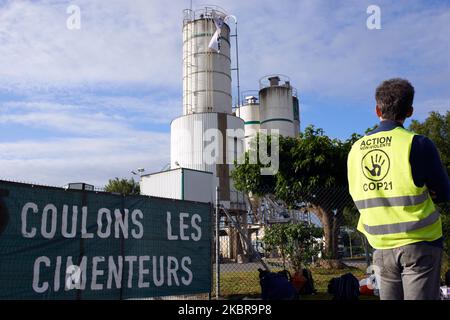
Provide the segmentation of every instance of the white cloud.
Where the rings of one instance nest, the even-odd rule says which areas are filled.
[[[291,76],[292,82],[302,94],[318,94],[321,98],[346,99],[359,101],[368,97],[372,98],[375,86],[384,79],[395,76],[402,76],[410,78],[418,88],[427,88],[431,86],[438,86],[441,94],[448,94],[446,88],[450,80],[450,60],[447,55],[450,50],[450,38],[447,33],[450,22],[450,8],[423,8],[410,11],[404,2],[396,2],[378,1],[382,11],[382,30],[369,31],[366,27],[366,1],[344,1],[345,5],[331,4],[327,1],[301,1],[296,7],[282,1],[282,5],[274,4],[271,10],[267,10],[267,4],[252,12],[252,15],[260,18],[241,19],[241,34],[252,32],[251,40],[242,45],[241,59],[244,77],[256,79],[261,75],[276,72],[284,73]],[[414,6],[414,1],[408,1],[408,5]],[[267,19],[265,24],[261,23],[261,19]],[[402,6],[405,12],[398,12]]]
[[[141,133],[134,137],[118,138],[111,138],[59,139],[47,141],[24,141],[12,143],[0,143],[0,165],[1,169],[0,178],[60,186],[70,182],[86,182],[102,187],[110,178],[131,176],[130,171],[142,166],[150,171],[157,171],[161,169],[162,165],[169,162],[169,138],[167,134],[149,133]]]
[[[182,103],[179,99],[162,95],[128,96],[97,96],[82,92],[77,92],[61,98],[49,96],[33,96],[24,100],[0,102],[0,123],[9,121],[32,125],[40,125],[42,120],[52,127],[73,132],[77,124],[76,121],[87,121],[86,125],[92,124],[91,131],[97,131],[105,129],[110,132],[107,122],[102,125],[101,121],[116,121],[115,127],[120,125],[124,130],[127,125],[132,126],[134,122],[144,122],[149,125],[156,124],[168,124],[174,118],[181,114]],[[99,128],[95,129],[98,124]]]
[[[169,134],[135,128],[136,124],[143,123],[151,124],[165,122],[171,113],[158,111],[162,115],[148,118],[159,113],[152,108],[161,108],[161,106],[147,106],[141,101],[132,97],[110,97],[90,98],[86,96],[80,105],[54,103],[42,101],[38,102],[23,102],[11,101],[0,104],[0,129],[3,124],[19,124],[25,128],[50,131],[46,138],[39,140],[32,138],[11,142],[0,142],[0,178],[60,186],[71,181],[81,181],[103,186],[109,178],[130,176],[130,171],[139,167],[144,167],[151,171],[159,171],[169,160]],[[130,116],[121,113],[122,109],[126,109]],[[167,110],[176,110],[172,106]]]
[[[131,2],[125,1],[85,1],[75,2],[81,9],[81,30],[70,30],[66,28],[66,20],[69,16],[66,12],[66,7],[71,3],[58,1],[10,1],[0,7],[0,57],[0,83],[4,87],[29,85],[39,87],[86,85],[99,82],[114,83],[133,83],[150,82],[155,85],[168,86],[178,85],[182,70],[174,61],[180,60],[181,53],[180,34],[180,22],[181,12],[180,3],[161,1],[136,0]]]
[[[242,89],[258,88],[257,80],[263,75],[280,72],[289,75],[302,94],[316,94],[324,97],[360,100],[372,95],[373,87],[385,78],[397,75],[411,78],[419,86],[442,86],[450,80],[450,63],[448,56],[450,41],[447,32],[450,21],[450,7],[442,5],[430,5],[425,1],[414,0],[394,2],[383,0],[377,2],[382,11],[382,30],[369,31],[366,27],[367,7],[372,1],[353,0],[340,2],[318,1],[258,1],[216,0],[217,3],[239,18]],[[66,28],[66,2],[56,1],[12,1],[0,8],[0,88],[36,88],[105,85],[146,85],[163,90],[181,91],[182,9],[189,4],[184,1],[138,0],[84,1],[76,1],[82,11],[82,27],[80,31],[71,31]]]
[[[127,135],[131,133],[131,129],[118,121],[113,121],[105,115],[97,113],[76,116],[76,117],[69,113],[32,112],[31,113],[16,115],[4,115],[0,116],[0,123],[14,123],[36,128],[52,129],[63,133],[78,134],[76,135],[103,136],[108,135],[117,136],[123,134]]]

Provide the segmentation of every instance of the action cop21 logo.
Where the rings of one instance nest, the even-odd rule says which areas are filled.
[[[376,149],[368,152],[362,159],[362,171],[366,178],[372,181],[382,181],[387,175],[389,171],[390,167],[390,160],[388,155],[384,151],[380,149]]]

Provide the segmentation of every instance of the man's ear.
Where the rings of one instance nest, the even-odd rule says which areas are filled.
[[[382,113],[381,109],[377,104],[376,106],[376,113],[377,117],[381,118],[382,117]]]
[[[412,116],[414,111],[414,109],[411,105],[411,107],[407,114],[406,113],[406,118],[408,118]]]

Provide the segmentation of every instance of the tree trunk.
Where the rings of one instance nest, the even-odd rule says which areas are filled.
[[[339,268],[344,265],[339,261],[338,253],[338,249],[339,233],[340,223],[338,218],[332,211],[328,212],[319,206],[314,207],[314,212],[321,222],[323,227],[324,235],[324,241],[323,260],[331,260],[327,262],[320,262],[320,265],[325,268]]]
[[[251,212],[253,216],[254,221],[257,223],[264,223],[263,218],[264,217],[258,217],[258,209],[261,205],[261,199],[258,197],[250,193],[248,196],[251,208]],[[259,218],[261,218],[261,221],[259,221]]]

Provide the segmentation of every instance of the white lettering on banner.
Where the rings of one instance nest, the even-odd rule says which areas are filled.
[[[48,282],[43,282],[43,284],[39,286],[40,263],[44,263],[46,267],[50,267],[51,262],[49,258],[45,256],[41,256],[36,259],[34,264],[33,273],[33,280],[32,284],[33,286],[33,290],[38,293],[42,293],[48,290],[49,286]]]
[[[180,238],[185,241],[189,240],[189,236],[185,236],[185,230],[189,228],[189,225],[188,225],[184,223],[185,218],[188,218],[190,214],[181,212],[179,215],[180,225],[179,227],[180,231]]]
[[[68,229],[68,214],[69,208],[68,204],[63,206],[62,221],[62,236],[66,238],[75,238],[76,236],[77,219],[78,215],[78,208],[77,206],[73,206],[72,221],[71,232],[69,233],[67,229]]]
[[[150,257],[148,256],[142,256],[140,257],[139,258],[139,271],[138,288],[146,288],[150,286],[150,283],[144,281],[144,275],[149,274],[149,269],[146,269],[144,266],[144,262],[150,260]]]
[[[94,256],[39,256],[34,261],[32,283],[32,289],[35,293],[42,294],[54,293],[73,290],[90,290],[94,291],[119,289],[124,287],[137,289],[153,287],[190,287],[194,281],[194,274],[192,270],[192,258],[188,256],[178,257],[175,253],[159,256],[142,255]],[[124,208],[103,208],[90,212],[87,206],[80,206],[65,204],[57,205],[50,203],[39,205],[29,201],[22,207],[20,222],[21,236],[25,238],[56,239],[91,239],[95,237],[101,239],[112,238],[117,239],[121,238],[126,239],[130,238],[139,239],[144,238],[143,212],[138,209],[131,210]],[[166,240],[162,229],[163,241],[172,240],[196,242],[202,240],[202,217],[198,214],[183,212],[176,212],[177,217],[167,210],[166,215]]]
[[[117,210],[114,210],[115,220],[115,238],[120,238],[120,234],[119,229],[122,230],[123,237],[128,240],[128,219],[129,211],[128,209],[124,209],[124,215],[119,209],[115,209]]]
[[[183,276],[181,279],[183,284],[186,286],[188,286],[192,283],[193,275],[191,270],[186,266],[187,264],[190,265],[192,264],[192,261],[190,257],[183,257],[181,263],[182,269],[185,271],[188,276],[187,278]]]
[[[104,271],[100,269],[100,270],[97,268],[99,263],[105,261],[105,258],[101,256],[99,257],[94,257],[92,261],[92,273],[91,286],[91,290],[102,290],[103,288],[103,284],[98,284],[97,282],[97,278],[98,276],[102,276],[104,275]]]
[[[167,272],[168,276],[167,283],[168,286],[172,286],[172,276],[174,280],[176,285],[179,286],[179,282],[177,276],[177,272],[179,267],[178,265],[178,261],[175,257],[171,256],[168,256],[168,261]],[[173,268],[172,266],[173,263]]]
[[[42,216],[41,227],[41,233],[44,238],[51,239],[55,237],[56,232],[57,214],[57,210],[56,206],[52,204],[47,204],[44,208]],[[51,218],[50,222],[51,224],[51,228],[49,232],[47,230],[48,218],[48,214],[50,210],[51,214]]]
[[[199,225],[201,222],[201,217],[197,214],[193,214],[190,220],[190,225],[185,222],[187,220],[189,221],[190,214],[182,212],[179,215],[179,237],[177,234],[173,234],[172,219],[171,212],[167,212],[167,240],[176,240],[180,239],[183,241],[188,241],[192,239],[193,241],[197,241],[201,240],[202,234],[201,229]],[[190,227],[196,231],[189,234],[186,232]]]
[[[116,288],[121,288],[122,278],[123,262],[123,258],[122,256],[118,256],[118,267],[114,262],[114,258],[110,256],[108,260],[108,269],[109,269],[107,285],[107,289],[111,289],[112,287],[112,283],[113,277],[115,282]]]
[[[132,288],[133,270],[133,264],[136,260],[137,262],[137,256],[126,256],[125,259],[125,261],[129,263],[129,267],[128,284],[128,288]]]
[[[131,235],[132,235],[134,239],[140,239],[143,237],[144,231],[142,223],[138,220],[138,218],[142,220],[144,216],[143,215],[142,211],[138,209],[134,209],[132,213],[132,221],[135,226],[138,227],[139,231],[140,232],[136,232],[134,229],[131,231]]]
[[[83,207],[82,210],[82,227],[81,231],[82,235],[82,238],[86,239],[95,237],[94,236],[93,233],[88,233],[87,230],[87,216],[88,212],[87,207]]]
[[[85,205],[81,210],[81,226],[78,225],[78,214],[79,210],[78,206],[72,206],[72,210],[69,210],[70,206],[65,203],[62,207],[62,212],[59,226],[58,219],[58,208],[53,204],[47,204],[43,209],[40,218],[40,236],[46,239],[54,239],[57,235],[58,228],[61,228],[61,234],[63,238],[71,239],[76,238],[79,227],[81,239],[93,239],[95,234],[102,239],[108,238],[112,236],[112,232],[114,232],[114,238],[121,238],[128,239],[130,233],[132,238],[137,239],[141,239],[144,234],[144,230],[142,222],[144,216],[141,210],[135,209],[131,214],[131,223],[129,222],[130,216],[128,208],[123,210],[117,209],[111,210],[107,208],[101,208],[96,214],[97,229],[96,234],[87,231],[88,217],[88,209]],[[39,214],[39,208],[37,204],[30,202],[22,206],[21,217],[21,233],[24,238],[34,238],[38,236],[37,232],[38,228],[29,223],[29,213]],[[114,212],[114,227],[113,224],[112,212]]]
[[[171,219],[171,213],[169,212],[167,212],[167,239],[170,240],[178,240],[178,236],[172,234]]]
[[[99,237],[104,239],[109,237],[111,233],[111,222],[112,224],[111,212],[110,210],[106,208],[101,208],[103,209],[100,209],[97,217],[97,221],[98,229],[97,233]],[[105,215],[106,217],[107,222],[105,232],[102,231],[103,223],[102,215]]]
[[[80,263],[80,267],[81,279],[80,288],[81,290],[85,290],[87,281],[87,266],[88,260],[86,256],[83,256]]]
[[[25,238],[33,238],[36,234],[36,228],[32,227],[30,232],[27,231],[27,214],[30,209],[36,214],[37,212],[38,214],[38,206],[34,203],[26,203],[21,212],[22,236]]]
[[[153,256],[153,280],[156,287],[160,287],[161,286],[164,284],[164,257],[162,256],[159,257],[159,280],[158,277],[158,268],[154,267],[157,265],[157,257],[155,256]]]
[[[192,216],[191,223],[192,227],[197,231],[197,234],[193,233],[191,233],[191,237],[193,241],[199,241],[201,238],[202,234],[200,226],[196,222],[201,223],[201,216],[197,214],[195,214]]]
[[[62,257],[60,256],[57,257],[56,268],[54,278],[54,291],[57,292],[59,291],[60,285],[60,275],[61,265]]]
[[[165,285],[170,287],[173,286],[179,287],[192,285],[194,277],[191,267],[193,259],[189,256],[185,256],[179,259],[173,256],[149,256],[111,256],[107,257],[103,256],[94,256],[92,257],[82,256],[79,265],[73,264],[73,258],[70,256],[66,257],[58,256],[52,260],[46,256],[38,257],[34,262],[32,286],[35,293],[44,293],[49,291],[52,286],[55,293],[61,290],[69,291],[74,289],[86,290],[86,282],[89,277],[91,284],[87,287],[91,290],[106,290],[119,289],[123,286],[130,288],[147,288],[151,286],[158,287]],[[41,275],[50,273],[54,274],[52,284],[47,281],[43,281]],[[87,268],[88,262],[93,268]],[[66,268],[62,269],[64,263]],[[128,272],[124,269],[128,267]],[[65,281],[60,281],[62,277]],[[90,273],[88,277],[88,270]]]

